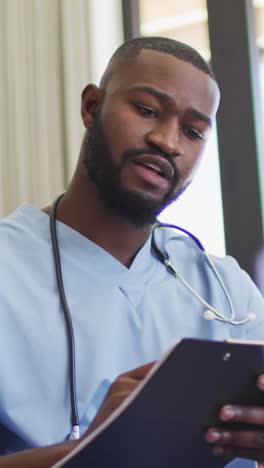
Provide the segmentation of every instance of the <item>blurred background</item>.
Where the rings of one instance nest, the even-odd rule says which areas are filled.
[[[22,203],[31,203],[38,207],[46,206],[67,186],[78,157],[83,131],[80,115],[80,93],[88,82],[97,83],[112,53],[124,40],[140,36],[165,36],[190,44],[212,65],[222,92],[222,100],[215,128],[204,155],[203,162],[195,181],[176,203],[167,208],[160,216],[162,220],[180,225],[194,232],[201,240],[209,251],[217,255],[231,254],[237,258],[242,267],[254,277],[254,262],[263,240],[264,212],[263,111],[264,107],[264,0],[109,0],[0,0],[0,217],[5,216]]]

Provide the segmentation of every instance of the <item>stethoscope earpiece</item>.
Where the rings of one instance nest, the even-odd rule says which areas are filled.
[[[203,316],[205,320],[209,320],[209,321],[217,319],[216,318],[215,313],[211,310],[208,309],[204,312]]]
[[[247,322],[256,320],[256,315],[254,312],[250,312],[247,317],[247,318],[240,322],[231,321],[228,319],[218,318],[215,312],[209,309],[205,310],[203,315],[204,319],[209,321],[213,320],[217,320],[216,319],[227,323],[231,323],[235,325],[239,325],[247,323]]]
[[[251,311],[248,315],[248,321],[252,321],[256,320],[256,313],[252,312]]]

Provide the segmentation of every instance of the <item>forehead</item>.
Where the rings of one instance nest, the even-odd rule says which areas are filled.
[[[219,101],[219,93],[218,88],[214,80],[206,73],[191,64],[169,54],[148,50],[143,50],[135,58],[123,59],[118,63],[114,65],[106,86],[107,93],[113,95],[125,92],[139,86],[149,86],[169,95],[180,105],[189,107],[190,105],[213,117],[215,115]]]

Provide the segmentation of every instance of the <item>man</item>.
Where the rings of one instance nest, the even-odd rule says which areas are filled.
[[[212,71],[196,51],[185,45],[165,38],[143,38],[129,41],[113,55],[99,87],[89,84],[82,93],[82,119],[86,129],[77,167],[68,189],[57,205],[55,226],[65,294],[70,311],[75,338],[77,401],[81,432],[90,431],[105,418],[147,373],[151,365],[176,338],[185,336],[223,340],[229,338],[264,339],[264,307],[263,298],[250,280],[232,258],[214,259],[231,299],[237,316],[231,320],[205,320],[205,307],[197,294],[221,315],[229,317],[228,300],[201,252],[192,241],[169,229],[156,233],[156,243],[196,292],[196,296],[168,271],[151,250],[151,235],[156,216],[167,204],[176,199],[191,181],[198,167],[219,104],[219,90]],[[65,441],[71,430],[71,406],[68,385],[69,373],[67,331],[57,288],[49,224],[52,209],[48,207],[41,211],[26,205],[1,222],[0,243],[2,247],[0,293],[2,323],[1,354],[0,412],[4,453]],[[219,416],[224,420],[238,420],[255,424],[257,431],[229,431],[217,428],[210,429],[205,436],[215,452],[255,460],[264,457],[264,412],[262,408],[224,407]],[[31,466],[33,457],[39,457],[34,466],[48,466],[71,448],[75,441],[4,457],[2,466]],[[254,461],[233,461],[229,466],[254,466]],[[264,391],[264,376],[259,376],[258,385]],[[234,320],[247,322],[243,325],[233,325]],[[90,425],[102,401],[101,409]]]

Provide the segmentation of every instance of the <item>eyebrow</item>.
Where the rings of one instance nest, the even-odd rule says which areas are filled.
[[[157,89],[147,86],[142,86],[144,85],[140,86],[135,86],[131,88],[131,91],[137,91],[146,92],[150,94],[168,104],[175,104],[175,99],[167,94],[159,91]],[[207,115],[192,107],[188,107],[185,112],[191,115],[191,116],[197,120],[203,121],[204,122],[211,127],[212,127],[212,119],[210,119]]]
[[[191,114],[192,117],[198,120],[203,121],[211,127],[212,127],[212,119],[208,116],[205,114],[201,112],[194,108],[190,107],[186,109],[187,114],[188,113]]]

